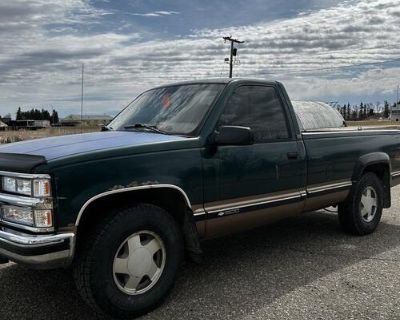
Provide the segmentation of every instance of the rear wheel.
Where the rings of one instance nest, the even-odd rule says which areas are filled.
[[[91,232],[91,236],[78,253],[77,261],[74,266],[74,274],[77,287],[84,300],[97,312],[121,319],[131,318],[148,312],[160,303],[173,286],[183,256],[183,243],[180,231],[174,220],[165,210],[152,205],[142,204],[134,207],[120,211],[100,224]]]
[[[374,173],[368,172],[361,177],[361,178],[354,188],[349,198],[346,203],[340,204],[338,214],[340,223],[344,230],[350,233],[358,235],[364,235],[374,232],[380,222],[383,206],[383,183]]]

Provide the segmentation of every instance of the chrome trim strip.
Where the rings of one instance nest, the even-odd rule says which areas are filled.
[[[396,133],[400,133],[400,130],[396,129],[391,129],[373,130],[369,130],[366,128],[359,130],[360,129],[346,130],[338,131],[340,130],[330,131],[320,131],[316,132],[306,131],[301,132],[302,135],[312,135],[327,134],[348,133],[357,132],[374,133],[379,132]]]
[[[47,227],[41,228],[29,226],[21,224],[19,224],[5,220],[0,218],[0,224],[6,226],[10,226],[15,228],[29,231],[34,232],[39,232],[43,233],[48,232],[52,232],[55,230],[54,227]]]
[[[392,177],[395,177],[400,176],[400,171],[396,171],[391,173]]]
[[[324,184],[319,186],[311,187],[307,187],[307,193],[314,194],[312,193],[317,193],[330,190],[342,188],[347,187],[352,185],[352,182],[350,181],[346,181],[338,183]]]
[[[44,204],[46,200],[39,198],[34,198],[16,195],[15,195],[0,193],[0,202],[5,202],[9,204],[20,206],[25,206],[34,207],[38,205],[39,204]]]
[[[0,171],[0,176],[15,177],[19,178],[32,179],[49,179],[51,178],[50,175],[46,174],[31,174],[14,172],[2,171]]]
[[[352,181],[344,181],[337,183],[333,183],[312,187],[305,190],[300,190],[296,192],[265,197],[251,200],[235,202],[224,205],[214,206],[204,208],[208,214],[217,213],[223,211],[235,210],[248,207],[262,205],[277,202],[289,200],[299,198],[303,198],[310,194],[347,187],[352,185]]]
[[[87,200],[80,210],[74,226],[78,226],[84,211],[89,205],[91,203],[94,201],[106,196],[119,193],[123,193],[131,191],[136,191],[140,190],[165,188],[174,189],[180,192],[184,197],[185,201],[187,205],[191,210],[191,205],[190,201],[187,195],[184,191],[184,190],[179,187],[175,185],[169,184],[156,184],[154,185],[146,185],[119,189],[108,191],[101,193]]]
[[[197,209],[199,210],[195,210],[193,214],[195,216],[201,216],[206,214],[205,210],[203,209]]]
[[[249,207],[254,206],[266,204],[270,203],[283,201],[297,198],[301,198],[302,196],[301,192],[294,192],[290,193],[272,196],[251,200],[238,202],[220,206],[215,206],[206,208],[207,213],[211,214],[222,211],[233,210]]]
[[[60,243],[66,240],[70,240],[75,237],[75,233],[67,233],[51,235],[21,235],[3,231],[0,230],[0,242],[3,242],[25,248],[33,248],[56,244]]]

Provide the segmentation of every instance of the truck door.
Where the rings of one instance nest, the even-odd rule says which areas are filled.
[[[254,133],[255,141],[254,145],[236,146],[217,146],[215,150],[209,154],[205,153],[203,158],[205,185],[204,197],[205,201],[204,208],[208,215],[206,229],[207,237],[211,237],[245,229],[264,224],[283,217],[301,212],[304,204],[303,200],[305,184],[305,154],[302,142],[297,140],[295,135],[291,128],[288,111],[284,106],[276,88],[272,86],[250,85],[243,85],[238,87],[227,101],[216,128],[223,125],[250,127]]]

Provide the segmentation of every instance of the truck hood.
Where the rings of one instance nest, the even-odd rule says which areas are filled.
[[[161,134],[146,132],[122,131],[108,131],[102,132],[68,135],[25,141],[2,145],[0,147],[0,158],[2,153],[9,154],[19,154],[44,157],[47,161],[78,154],[94,152],[104,150],[113,149],[158,143],[183,140],[188,138],[178,136]]]

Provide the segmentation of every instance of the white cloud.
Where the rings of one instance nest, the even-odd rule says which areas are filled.
[[[246,42],[239,47],[240,65],[235,66],[234,75],[244,77],[257,77],[281,80],[286,84],[292,97],[298,99],[327,97],[338,99],[353,95],[390,95],[399,81],[400,57],[400,0],[386,0],[350,1],[325,9],[300,15],[294,18],[245,26],[238,26],[222,29],[198,30],[189,35],[170,40],[142,41],[141,32],[121,35],[110,31],[102,33],[85,33],[76,29],[76,22],[83,26],[99,23],[99,19],[110,12],[96,9],[84,0],[53,1],[35,0],[28,3],[21,1],[3,1],[0,6],[0,114],[16,110],[17,105],[53,105],[59,108],[65,108],[63,113],[79,110],[80,64],[84,61],[86,72],[86,110],[96,113],[119,109],[141,91],[152,86],[173,81],[227,75],[227,65],[222,62],[228,54],[228,45],[223,43],[222,36],[232,35]],[[165,15],[179,14],[173,11],[155,11],[144,14]],[[56,22],[61,26],[51,26]]]
[[[153,11],[155,12],[143,13],[130,13],[128,12],[124,14],[127,14],[135,16],[152,17],[157,17],[173,15],[179,14],[179,12],[173,11]]]

